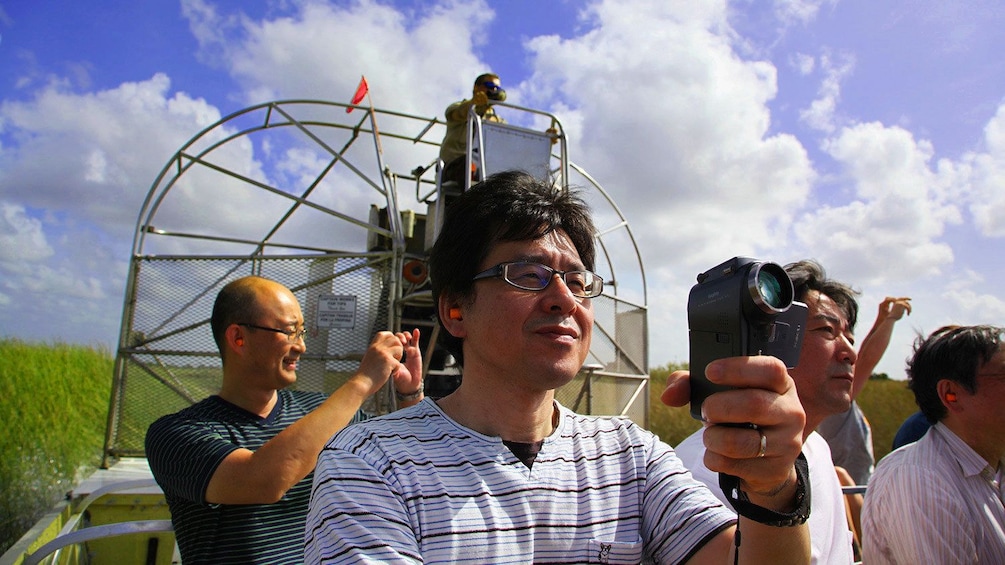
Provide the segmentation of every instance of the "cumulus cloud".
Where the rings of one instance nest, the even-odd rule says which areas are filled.
[[[858,284],[868,284],[893,278],[917,278],[938,274],[954,260],[953,252],[949,245],[939,240],[947,225],[961,222],[961,211],[944,190],[951,181],[932,168],[933,149],[929,142],[915,140],[911,133],[898,127],[888,127],[878,123],[867,123],[844,128],[824,145],[824,150],[841,165],[844,172],[843,184],[852,188],[852,192],[831,202],[821,201],[819,206],[803,215],[794,231],[803,247],[810,253],[814,252],[836,269],[853,274]]]
[[[52,83],[42,89],[29,101],[5,101],[0,104],[0,116],[7,134],[18,142],[0,154],[0,197],[13,198],[29,206],[51,210],[71,210],[87,219],[117,230],[130,230],[135,219],[134,213],[123,214],[123,210],[137,210],[158,170],[183,141],[219,117],[219,112],[201,100],[191,98],[183,93],[169,95],[170,81],[164,74],[157,74],[147,81],[123,84],[115,89],[79,94]]]
[[[648,261],[674,260],[687,266],[687,272],[738,249],[754,250],[786,230],[791,220],[790,211],[799,207],[807,196],[814,174],[802,145],[791,135],[771,133],[768,103],[777,93],[775,67],[766,61],[742,59],[731,47],[731,34],[724,5],[713,3],[669,2],[639,2],[629,11],[621,1],[595,3],[591,11],[594,28],[573,38],[541,37],[529,41],[535,72],[526,82],[532,98],[559,98],[574,141],[572,154],[610,189],[627,197],[620,203],[646,237],[643,251]],[[736,219],[742,209],[742,223]]]
[[[115,335],[125,281],[125,261],[129,254],[137,213],[156,174],[183,141],[219,117],[219,112],[204,102],[181,93],[170,94],[170,80],[159,73],[146,81],[122,84],[114,89],[82,93],[70,90],[64,82],[50,81],[28,100],[0,102],[0,122],[7,142],[0,153],[0,240],[0,269],[4,270],[3,293],[9,298],[0,314],[0,327],[14,327],[26,319],[51,319],[54,314],[79,321],[77,325],[60,324],[58,330],[65,339],[75,335],[82,343]],[[41,325],[23,330],[29,334],[45,328]],[[88,333],[97,326],[104,326],[105,332]],[[42,218],[28,210],[44,210]]]
[[[202,56],[227,70],[245,89],[241,96],[248,105],[269,100],[307,97],[328,100],[349,101],[361,75],[366,75],[375,105],[406,112],[439,113],[444,101],[470,94],[470,80],[486,68],[472,50],[484,42],[494,13],[484,0],[436,3],[423,10],[406,12],[373,0],[348,3],[305,2],[286,16],[256,21],[241,14],[222,14],[206,0],[184,0],[183,10],[200,42]]]
[[[24,207],[13,203],[0,201],[0,267],[18,264],[22,262],[40,262],[53,255],[53,251],[46,240],[41,221],[35,218],[28,216]]]
[[[982,291],[987,282],[986,277],[975,271],[967,269],[953,277],[940,296],[949,303],[950,307],[957,311],[957,323],[988,323],[1001,325],[1001,321],[1005,316],[1005,300],[998,296]]]
[[[976,224],[983,234],[990,237],[1005,237],[1005,103],[998,108],[995,115],[984,128],[986,152],[970,152],[962,158],[962,167],[966,172],[972,187],[970,210],[974,217]]]

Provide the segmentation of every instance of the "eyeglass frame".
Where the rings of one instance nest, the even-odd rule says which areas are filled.
[[[531,292],[540,292],[546,290],[554,279],[557,274],[577,299],[591,299],[599,296],[603,293],[604,280],[600,275],[585,269],[577,269],[562,271],[543,264],[531,261],[514,261],[500,263],[473,276],[472,281],[494,278],[499,278],[515,288]],[[531,265],[543,268],[551,274],[542,288],[530,288],[519,285],[507,278],[507,272],[510,265]],[[599,290],[594,294],[586,296],[577,294],[572,289],[565,276],[573,273],[587,273],[594,278],[593,286],[599,286]]]
[[[266,331],[283,334],[286,335],[289,342],[294,343],[302,339],[306,336],[307,330],[306,326],[299,329],[287,330],[273,328],[249,323],[237,322],[234,324],[241,326]]]

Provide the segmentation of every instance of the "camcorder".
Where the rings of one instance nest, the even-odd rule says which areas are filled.
[[[746,257],[735,257],[699,275],[689,294],[687,311],[689,328],[690,365],[690,410],[693,418],[702,420],[701,405],[709,395],[732,388],[711,383],[705,376],[705,367],[716,359],[739,356],[772,355],[783,361],[788,369],[798,364],[807,318],[807,305],[794,300],[794,286],[782,266],[772,262],[765,262]]]
[[[486,91],[486,95],[488,99],[501,102],[505,101],[507,97],[507,92],[502,88],[501,87],[494,89],[490,89]]]

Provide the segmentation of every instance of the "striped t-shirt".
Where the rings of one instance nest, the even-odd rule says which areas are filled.
[[[306,562],[311,563],[567,563],[598,563],[681,562],[734,521],[733,515],[700,483],[694,480],[668,445],[626,419],[610,419],[578,415],[559,405],[561,417],[557,430],[546,439],[531,469],[527,467],[496,437],[485,436],[462,426],[447,417],[431,399],[414,406],[343,430],[321,452],[315,474],[306,532]]]
[[[205,501],[205,493],[213,473],[226,456],[240,448],[255,450],[320,405],[327,397],[321,393],[281,390],[275,407],[266,419],[248,412],[216,396],[209,397],[179,412],[161,417],[149,427],[146,438],[146,453],[155,478],[163,490],[169,506],[182,561],[186,564],[294,564],[303,562],[303,533],[312,476],[308,475],[285,494],[281,500],[273,504],[237,505],[210,504]],[[357,413],[354,421],[361,419],[363,414]]]

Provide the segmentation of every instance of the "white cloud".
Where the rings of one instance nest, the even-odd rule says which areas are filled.
[[[51,256],[54,252],[47,242],[42,226],[42,222],[35,218],[28,216],[24,207],[13,203],[0,201],[0,269],[11,263],[32,262],[40,262]]]
[[[944,188],[950,181],[931,169],[932,147],[927,141],[915,141],[910,133],[898,127],[887,127],[876,122],[844,128],[823,147],[842,166],[845,176],[842,180],[854,189],[853,194],[833,199],[836,204],[826,203],[821,196],[818,206],[801,217],[794,231],[806,253],[815,255],[834,270],[850,274],[856,284],[867,285],[890,279],[921,278],[938,274],[954,261],[953,251],[941,238],[947,225],[961,222],[961,214],[953,199],[947,197]]]
[[[841,83],[854,69],[854,57],[846,53],[834,55],[826,51],[820,58],[820,68],[825,75],[818,90],[818,97],[811,102],[810,106],[800,112],[800,119],[811,128],[829,133],[833,132],[836,127],[835,120],[835,113],[840,99]]]
[[[200,41],[203,57],[211,58],[245,86],[244,101],[249,104],[272,100],[304,97],[348,102],[362,74],[366,76],[375,106],[399,111],[425,113],[445,106],[444,102],[470,93],[470,81],[486,68],[472,51],[483,42],[494,14],[485,1],[447,2],[426,6],[424,10],[406,13],[384,3],[363,0],[345,5],[311,2],[300,4],[291,16],[256,22],[244,16],[221,16],[203,0],[184,0],[183,10]]]
[[[616,195],[637,230],[646,235],[642,250],[648,263],[671,260],[686,267],[686,271],[710,267],[738,249],[755,250],[788,228],[792,211],[804,202],[814,175],[802,145],[790,135],[770,133],[770,116],[767,104],[777,93],[775,68],[770,63],[741,59],[731,48],[731,34],[723,5],[715,3],[649,3],[599,2],[593,9],[597,26],[577,37],[564,39],[553,36],[539,37],[529,42],[535,72],[525,83],[530,100],[559,98],[573,143],[571,154]]]
[[[815,20],[821,8],[826,5],[833,5],[837,3],[837,0],[774,0],[774,6],[775,12],[778,18],[782,23],[787,25],[796,24],[805,25]]]
[[[956,314],[956,323],[973,324],[988,323],[1002,325],[1001,319],[1005,319],[1005,301],[999,296],[982,292],[982,287],[988,282],[984,276],[972,270],[967,270],[955,276],[943,291],[942,296]]]
[[[114,89],[78,95],[53,84],[39,91],[31,101],[4,101],[0,106],[0,117],[8,133],[20,142],[0,155],[0,197],[47,210],[72,210],[86,219],[123,232],[133,227],[135,215],[152,181],[167,158],[189,137],[219,117],[219,113],[204,102],[179,93],[169,98],[170,81],[165,75],[159,74],[144,82],[125,83]]]
[[[816,64],[816,59],[811,55],[801,53],[797,53],[790,56],[789,61],[791,67],[797,70],[800,75],[809,75],[814,71]]]
[[[985,127],[986,153],[975,152],[969,153],[963,157],[961,169],[967,172],[972,186],[970,209],[977,225],[984,235],[990,237],[1005,237],[1005,104],[1002,104],[995,115]]]
[[[55,331],[63,338],[87,342],[115,337],[128,257],[137,214],[151,184],[168,157],[188,138],[219,117],[219,112],[204,102],[180,93],[169,95],[170,80],[159,74],[144,82],[124,83],[113,89],[87,93],[72,92],[61,81],[51,81],[28,100],[0,102],[0,119],[7,142],[0,154],[0,199],[4,200],[0,248],[0,268],[4,269],[3,294],[8,298],[0,315],[0,327],[17,327],[25,320],[46,320],[58,315],[63,320],[53,328],[44,324],[24,330],[27,338],[38,332]],[[44,221],[26,215],[28,210],[44,210]]]

